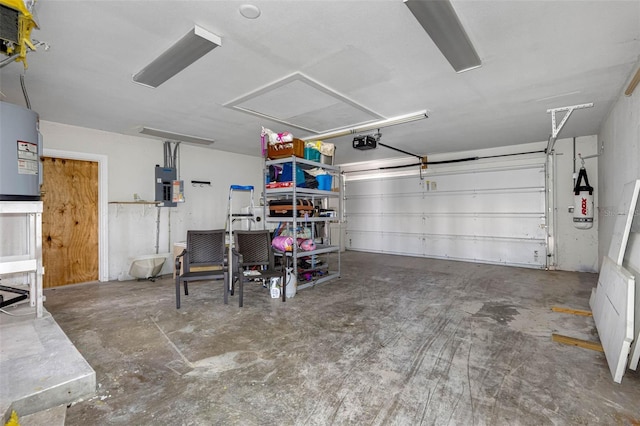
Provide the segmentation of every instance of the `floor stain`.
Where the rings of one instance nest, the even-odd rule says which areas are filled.
[[[199,376],[204,375],[212,375],[221,373],[226,371],[249,367],[259,363],[264,363],[266,360],[261,359],[257,353],[244,351],[234,351],[215,356],[210,357],[194,362],[193,365],[194,369],[186,374]]]
[[[473,315],[473,317],[478,318],[489,318],[501,324],[507,324],[512,321],[513,321],[516,316],[519,315],[519,311],[515,307],[514,305],[507,305],[499,303],[490,302],[486,302],[478,312]]]

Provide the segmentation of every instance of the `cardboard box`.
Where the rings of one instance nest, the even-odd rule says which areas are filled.
[[[297,139],[294,138],[292,142],[282,142],[274,144],[268,144],[268,149],[267,154],[268,158],[273,159],[283,158],[293,156],[304,158],[304,152],[305,144],[303,140]]]

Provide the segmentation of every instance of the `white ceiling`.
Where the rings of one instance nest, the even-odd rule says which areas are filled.
[[[32,107],[44,120],[132,135],[142,126],[217,140],[210,148],[259,156],[261,126],[302,137],[310,133],[231,108],[235,105],[266,108],[285,116],[294,116],[322,131],[343,126],[352,127],[351,119],[388,118],[428,109],[429,119],[382,129],[384,143],[420,155],[485,148],[547,140],[552,129],[547,109],[593,102],[595,107],[574,112],[559,137],[594,135],[635,70],[640,54],[640,1],[509,1],[451,0],[481,58],[483,67],[457,75],[401,0],[355,1],[131,1],[75,1],[41,0],[36,7],[40,27],[31,37],[48,43],[52,48],[29,53],[26,83]],[[130,77],[186,33],[196,24],[222,37],[222,45],[154,90],[133,83]],[[384,147],[368,151],[353,150],[350,136],[329,140],[337,145],[336,161],[342,163],[402,156]],[[15,62],[0,70],[0,100],[25,105],[19,79],[23,66]],[[332,103],[320,98],[306,103],[304,94],[316,88],[309,81],[347,102]],[[250,21],[239,13],[239,6],[248,3],[260,7],[261,17]],[[265,94],[263,88],[274,83],[279,91]]]

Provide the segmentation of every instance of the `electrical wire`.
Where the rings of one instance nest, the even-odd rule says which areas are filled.
[[[163,145],[164,153],[164,162],[163,164],[165,168],[167,168],[171,167],[170,161],[170,143],[169,141],[165,141]]]
[[[20,81],[23,94],[26,103],[27,109],[31,110],[31,105],[30,100],[28,95],[25,81],[24,74],[20,74]]]
[[[169,168],[175,168],[178,173],[178,163],[179,151],[180,141],[177,142],[176,141],[172,151],[171,143],[173,142],[166,140],[163,145],[164,151],[164,167]],[[179,172],[177,175],[179,179]]]
[[[163,166],[166,167],[167,167],[167,161],[168,163],[167,154],[167,141],[164,141],[163,144]]]
[[[173,166],[174,168],[175,166],[177,179],[180,180],[180,176],[179,163],[178,159],[179,159],[179,151],[180,141],[176,142],[175,143],[173,154]]]

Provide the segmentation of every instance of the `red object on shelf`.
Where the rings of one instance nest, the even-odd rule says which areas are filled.
[[[293,186],[293,182],[289,181],[287,182],[273,182],[266,184],[266,188],[268,189],[281,188],[291,187]]]

